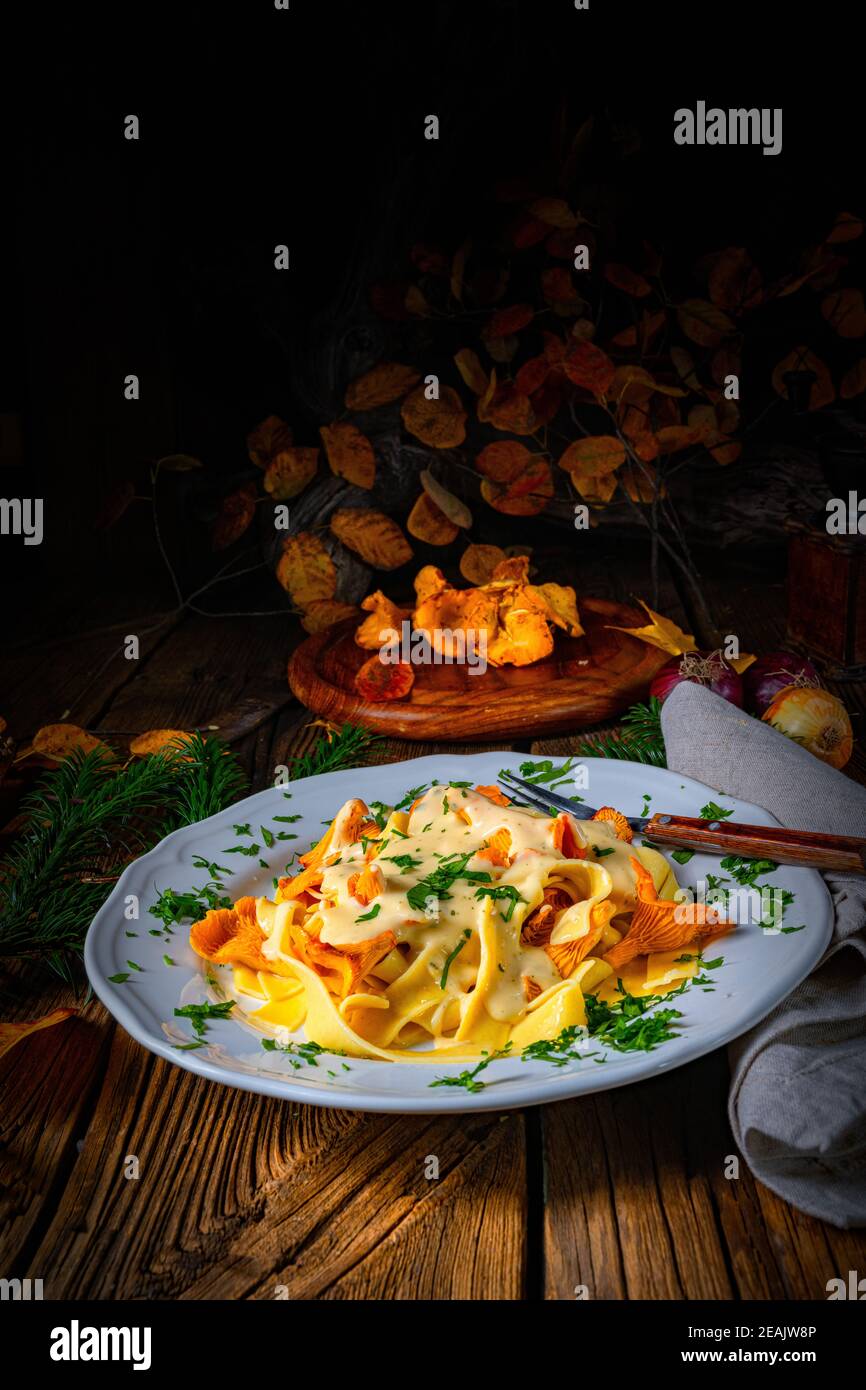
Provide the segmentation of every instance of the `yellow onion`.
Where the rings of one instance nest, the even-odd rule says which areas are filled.
[[[821,760],[838,769],[844,767],[851,757],[853,749],[853,731],[846,708],[838,698],[824,689],[789,685],[778,691],[761,718],[787,736],[793,739]]]

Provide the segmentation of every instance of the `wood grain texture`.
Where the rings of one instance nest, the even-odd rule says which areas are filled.
[[[527,667],[488,667],[484,674],[472,675],[466,665],[415,666],[415,682],[406,700],[377,703],[366,702],[354,689],[355,674],[370,654],[354,643],[355,619],[306,640],[293,652],[288,669],[289,684],[300,702],[318,714],[337,722],[350,721],[386,735],[435,741],[487,737],[536,737],[592,724],[615,715],[646,695],[649,682],[668,658],[666,654],[617,630],[612,626],[635,627],[646,623],[640,611],[605,599],[586,598],[579,603],[585,635],[577,640],[557,634],[554,655]]]

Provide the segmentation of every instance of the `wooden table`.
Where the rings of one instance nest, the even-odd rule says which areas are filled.
[[[92,999],[68,1022],[33,1035],[0,1060],[1,1273],[44,1279],[46,1299],[273,1299],[282,1285],[292,1299],[572,1299],[579,1284],[595,1299],[825,1299],[827,1280],[849,1269],[866,1269],[866,1239],[801,1215],[754,1181],[742,1163],[738,1181],[725,1178],[726,1161],[736,1152],[726,1117],[727,1059],[722,1050],[655,1080],[547,1107],[455,1118],[375,1116],[310,1108],[220,1087],[158,1059],[133,1042]],[[92,729],[138,732],[151,727],[191,727],[251,696],[272,703],[272,714],[235,746],[256,791],[272,779],[271,769],[311,745],[310,715],[290,699],[283,674],[292,636],[287,621],[180,616],[143,637],[140,661],[129,664],[119,652],[128,623],[87,635],[32,643],[7,662],[3,715],[23,735],[72,708],[72,718]],[[734,623],[745,650],[781,645],[785,607],[777,571],[744,573],[740,557],[736,574],[717,561],[714,596],[720,621]],[[0,1017],[33,1018],[76,999],[60,985],[6,970]],[[627,600],[631,591],[620,550],[591,591]],[[384,763],[434,751],[434,745],[381,742],[371,760]],[[537,753],[566,753],[574,737],[517,745],[437,745],[439,751],[515,746]],[[864,703],[862,686],[843,688],[857,726]],[[424,1177],[428,1154],[439,1158],[439,1180]],[[669,588],[664,611],[687,619]],[[139,1178],[123,1176],[129,1155],[139,1158]],[[860,752],[853,773],[866,781]]]

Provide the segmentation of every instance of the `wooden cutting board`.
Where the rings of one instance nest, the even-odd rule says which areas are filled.
[[[371,654],[354,644],[357,619],[348,620],[302,642],[289,660],[288,677],[293,694],[312,712],[339,724],[347,721],[389,736],[436,741],[473,740],[508,737],[527,738],[575,730],[612,718],[646,695],[649,682],[668,658],[667,654],[622,632],[611,630],[609,624],[637,627],[646,624],[645,616],[635,609],[602,599],[582,598],[579,611],[586,635],[572,640],[557,630],[553,655],[527,667],[488,667],[484,675],[471,675],[465,665],[415,666],[415,684],[406,700],[372,704],[357,694],[354,687],[355,672]]]

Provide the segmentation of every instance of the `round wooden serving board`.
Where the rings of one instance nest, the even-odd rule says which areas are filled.
[[[607,625],[642,626],[646,618],[635,609],[602,599],[583,598],[578,606],[585,635],[574,640],[556,630],[554,654],[542,661],[526,667],[488,667],[483,675],[473,675],[462,665],[415,665],[415,683],[407,699],[373,704],[362,699],[354,688],[355,673],[371,654],[354,644],[358,620],[350,619],[304,641],[289,658],[288,677],[293,694],[315,714],[337,723],[350,722],[386,735],[432,741],[477,740],[506,737],[536,737],[582,728],[611,718],[646,695],[648,683],[668,658],[667,654]]]

